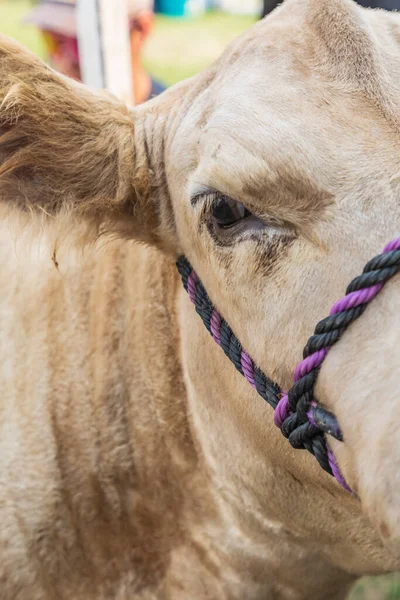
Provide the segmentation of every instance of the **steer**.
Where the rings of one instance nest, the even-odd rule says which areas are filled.
[[[293,449],[274,423],[274,412],[238,372],[205,329],[182,285],[174,263],[182,255],[190,261],[213,303],[258,367],[283,389],[289,389],[306,340],[354,275],[400,231],[400,16],[363,9],[350,0],[289,0],[229,47],[217,64],[145,105],[130,110],[105,93],[93,92],[59,75],[9,38],[0,38],[0,285],[0,600],[324,600],[345,598],[355,580],[364,574],[379,574],[399,569],[400,529],[399,491],[400,445],[396,431],[400,423],[395,349],[400,340],[399,280],[395,275],[326,357],[315,388],[315,399],[338,419],[344,442],[325,436],[351,491],[344,490],[307,452]]]

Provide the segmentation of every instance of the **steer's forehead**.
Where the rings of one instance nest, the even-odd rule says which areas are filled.
[[[333,130],[338,130],[337,111],[341,112],[341,118],[352,123],[352,114],[346,115],[346,109],[335,86],[315,69],[312,63],[313,47],[304,32],[299,32],[292,22],[267,22],[253,29],[249,36],[242,39],[226,55],[220,66],[220,71],[203,98],[197,122],[199,127],[199,148],[201,156],[199,175],[206,183],[230,194],[237,194],[243,199],[247,193],[265,195],[266,190],[276,185],[283,186],[285,175],[296,187],[329,160],[329,156],[336,148]]]
[[[348,0],[289,0],[271,17],[260,23],[228,50],[218,65],[214,78],[195,105],[201,160],[194,182],[217,187],[222,191],[242,197],[256,194],[264,196],[266,191],[276,186],[296,189],[309,185],[315,192],[324,196],[332,194],[351,164],[355,165],[361,155],[365,164],[376,161],[369,153],[371,146],[385,146],[390,152],[393,148],[390,133],[393,125],[387,93],[379,62],[378,49],[374,44],[369,22],[361,9]],[[335,44],[329,47],[333,35]]]

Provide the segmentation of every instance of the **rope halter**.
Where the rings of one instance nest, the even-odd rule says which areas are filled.
[[[305,449],[314,455],[323,469],[334,477],[345,490],[351,491],[326,440],[326,433],[343,442],[343,436],[339,425],[334,415],[320,406],[314,396],[314,389],[321,366],[331,347],[338,342],[350,324],[362,315],[367,306],[393,276],[400,271],[400,236],[387,244],[382,253],[368,262],[361,275],[355,278],[348,287],[345,296],[334,304],[328,317],[317,323],[314,334],[309,339],[303,351],[303,359],[297,366],[294,373],[294,384],[288,393],[284,391],[263,372],[243,348],[239,340],[225,320],[213,305],[203,285],[187,259],[183,257],[178,258],[177,265],[184,287],[208,331],[237,369],[257,392],[274,410],[274,422],[295,449]]]

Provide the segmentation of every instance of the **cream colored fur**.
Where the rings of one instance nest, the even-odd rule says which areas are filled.
[[[397,277],[336,346],[323,368],[317,394],[339,417],[346,443],[334,446],[341,465],[358,498],[344,492],[306,453],[294,451],[273,425],[272,411],[240,376],[208,335],[179,282],[173,261],[181,252],[187,255],[204,282],[210,296],[259,365],[281,385],[287,388],[307,337],[351,279],[399,230],[400,21],[398,16],[363,10],[349,0],[290,0],[234,43],[210,70],[169,90],[156,100],[130,111],[105,94],[96,94],[61,77],[6,37],[0,40],[0,332],[0,600],[266,600],[344,599],[356,577],[399,569],[398,466],[400,459],[395,345],[398,340]],[[271,226],[260,236],[225,247],[217,245],[201,222],[208,202],[190,203],[190,196],[208,186],[240,201]]]

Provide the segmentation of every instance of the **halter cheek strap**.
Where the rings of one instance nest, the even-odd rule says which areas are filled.
[[[361,316],[369,302],[380,292],[385,283],[400,271],[400,237],[389,242],[382,253],[368,262],[361,275],[355,278],[347,288],[346,295],[333,306],[328,317],[318,323],[313,336],[308,341],[303,352],[303,359],[295,369],[293,386],[287,394],[274,382],[266,376],[242,347],[238,339],[225,320],[213,305],[202,283],[186,258],[178,258],[177,265],[183,284],[204,324],[211,335],[237,369],[258,393],[274,410],[274,422],[295,449],[306,449],[316,457],[320,465],[325,471],[334,476],[344,489],[351,491],[342,474],[335,458],[326,441],[325,434],[329,434],[343,442],[342,432],[334,415],[320,406],[314,398],[314,389],[320,368],[331,347],[339,340],[349,325]]]

